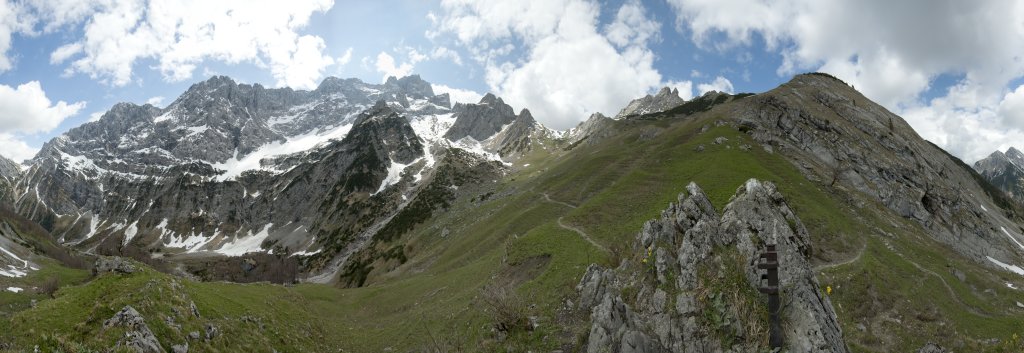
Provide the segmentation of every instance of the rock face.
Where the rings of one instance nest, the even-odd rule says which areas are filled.
[[[692,182],[676,204],[671,204],[658,219],[648,221],[636,238],[633,249],[640,254],[640,259],[627,260],[617,269],[603,269],[595,265],[589,267],[577,288],[581,296],[578,307],[591,311],[592,324],[587,344],[587,352],[764,352],[762,335],[767,335],[766,301],[755,289],[763,285],[756,261],[768,244],[775,244],[779,255],[780,294],[786,304],[781,314],[787,350],[795,352],[847,352],[831,301],[821,291],[808,261],[810,250],[808,232],[772,184],[751,179],[739,188],[720,216],[702,190]]]
[[[803,74],[773,90],[721,106],[720,114],[737,118],[740,129],[789,160],[809,178],[866,195],[868,199],[878,202],[901,216],[918,222],[937,240],[976,262],[998,269],[987,257],[1006,262],[1020,258],[1024,253],[1014,243],[1024,239],[1016,230],[1014,219],[1020,216],[1019,206],[1007,201],[1002,193],[986,190],[984,181],[969,166],[922,138],[901,118],[872,102],[841,81],[825,74]],[[1006,228],[1011,240],[1000,228]]]
[[[984,159],[977,161],[973,167],[980,174],[991,184],[1010,195],[1017,200],[1024,200],[1024,154],[1015,148],[1011,147],[1004,153],[1000,151],[996,151]]]
[[[115,327],[123,327],[127,329],[124,338],[118,342],[118,346],[123,346],[130,350],[140,353],[161,353],[165,351],[153,333],[145,323],[143,317],[135,309],[130,306],[126,306],[112,317],[103,323],[104,329],[109,329]]]
[[[489,94],[479,104],[461,105],[453,111],[448,95],[435,95],[429,83],[416,76],[389,79],[383,84],[368,84],[356,79],[326,78],[316,90],[267,89],[259,85],[239,84],[229,78],[220,76],[196,84],[165,108],[127,103],[117,104],[98,121],[85,124],[47,142],[25,172],[0,160],[0,201],[9,200],[17,212],[42,225],[61,242],[91,253],[132,257],[160,268],[174,268],[211,274],[211,279],[292,281],[299,263],[299,258],[280,256],[297,254],[314,257],[303,270],[317,271],[339,265],[359,239],[370,237],[406,205],[431,181],[433,170],[442,166],[447,149],[462,146],[444,137],[449,132],[489,141],[486,145],[466,146],[506,154],[522,153],[530,149],[529,139],[539,126],[526,110],[517,117],[501,99]],[[245,257],[260,264],[256,269],[237,266],[247,260],[219,257]],[[186,266],[160,265],[181,258],[190,261]],[[505,127],[502,139],[492,138]]]
[[[614,125],[615,121],[599,113],[594,113],[588,119],[569,131],[567,141],[571,147],[582,143],[593,144],[607,137],[611,136],[616,132],[610,128]]]
[[[679,106],[686,102],[680,97],[677,89],[672,89],[668,87],[664,87],[655,95],[647,95],[641,98],[633,100],[616,115],[614,119],[618,119],[666,111]]]
[[[494,144],[494,148],[501,157],[528,152],[531,148],[532,136],[540,127],[534,119],[531,113],[524,108],[511,124],[493,137]]]
[[[0,203],[7,205],[12,205],[15,200],[14,195],[15,193],[14,186],[21,175],[21,169],[15,162],[0,155]]]
[[[476,104],[457,104],[452,108],[453,115],[456,119],[454,123],[444,136],[451,141],[457,141],[465,137],[470,137],[477,141],[483,141],[502,130],[504,126],[513,122],[517,117],[513,109],[500,98],[488,93]]]

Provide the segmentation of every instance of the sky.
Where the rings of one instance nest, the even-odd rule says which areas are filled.
[[[1024,1],[840,0],[382,0],[378,1],[312,0],[267,1],[259,0],[0,0],[0,155],[19,161],[31,158],[45,142],[77,126],[95,120],[117,102],[166,106],[193,84],[215,75],[227,75],[240,82],[310,90],[329,75],[378,83],[390,76],[422,75],[438,93],[449,92],[455,101],[475,102],[486,92],[496,93],[517,110],[527,107],[538,121],[553,129],[569,129],[596,112],[611,116],[632,100],[669,85],[687,99],[711,90],[734,92],[766,92],[801,72],[819,71],[833,74],[908,121],[920,135],[971,164],[998,149],[1024,148]]]

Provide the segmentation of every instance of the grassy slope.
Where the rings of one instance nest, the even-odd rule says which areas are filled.
[[[559,225],[558,220],[582,230],[604,247],[624,251],[644,221],[656,217],[690,181],[697,181],[720,209],[744,180],[754,177],[775,182],[811,232],[817,261],[842,261],[865,249],[858,261],[824,270],[819,279],[834,288],[833,299],[851,347],[856,351],[909,351],[930,340],[965,351],[998,350],[998,345],[982,345],[981,340],[998,337],[1005,346],[1015,333],[1023,333],[1024,314],[1013,306],[1024,297],[1001,283],[1009,279],[1024,288],[1024,281],[993,273],[964,261],[930,239],[915,223],[893,218],[872,201],[862,208],[852,207],[847,194],[808,182],[788,161],[759,147],[744,134],[724,125],[699,134],[700,128],[721,118],[711,111],[698,120],[623,122],[620,135],[593,146],[581,146],[568,153],[537,151],[526,159],[531,165],[500,181],[493,196],[482,202],[463,197],[450,209],[403,236],[409,261],[387,274],[371,278],[366,288],[344,289],[305,284],[293,287],[181,281],[184,295],[196,302],[205,318],[185,321],[188,330],[208,319],[229,332],[206,348],[213,350],[242,345],[273,347],[280,351],[316,350],[377,351],[390,347],[398,351],[426,347],[498,350],[521,348],[552,349],[562,341],[575,341],[586,331],[584,319],[568,320],[562,306],[589,262],[609,263],[609,254]],[[83,341],[96,347],[110,346],[111,336],[94,337],[99,324],[127,302],[137,306],[168,348],[183,337],[172,329],[159,327],[169,305],[181,305],[173,296],[162,302],[158,287],[174,293],[169,277],[148,271],[128,278],[106,276],[85,285],[63,289],[55,300],[43,301],[37,308],[14,315],[0,342],[11,337],[23,344],[56,331],[62,340]],[[524,310],[541,323],[535,332],[514,331],[509,342],[497,343],[491,328],[494,321],[480,297],[484,286],[512,283],[529,305]],[[551,257],[533,278],[509,279],[509,269],[541,256]],[[266,340],[253,340],[253,328],[235,324],[243,314],[263,318]],[[957,268],[966,275],[962,283],[949,269]],[[576,207],[544,201],[543,194]],[[729,138],[727,144],[712,144],[716,136]],[[656,138],[642,139],[652,131],[658,131]],[[738,147],[745,144],[753,146],[748,152]],[[139,291],[154,280],[158,285]]]

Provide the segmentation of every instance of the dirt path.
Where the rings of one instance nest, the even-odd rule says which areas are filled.
[[[573,226],[567,224],[563,222],[563,217],[559,217],[557,220],[557,223],[561,228],[572,231],[578,234],[585,240],[596,247],[606,252],[610,252],[607,248],[593,240],[590,236],[580,229]],[[558,201],[551,199],[547,193],[542,193],[541,193],[547,202],[558,204],[574,209],[578,207],[564,202]]]
[[[921,266],[915,262],[903,257],[903,259],[911,264],[921,271],[936,277],[940,280],[947,290],[952,299],[958,303],[968,311],[976,315],[987,318],[991,318],[991,316],[984,312],[963,302],[961,299],[941,275]]]
[[[840,262],[823,264],[814,267],[814,272],[819,272],[823,270],[841,266],[849,264],[858,261],[861,257],[865,251],[867,246],[867,241],[865,241],[861,248],[855,256],[849,259]]]

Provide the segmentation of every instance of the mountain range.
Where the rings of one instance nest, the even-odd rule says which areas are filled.
[[[105,114],[46,143],[34,158],[21,164],[0,158],[0,265],[7,307],[0,347],[18,350],[37,345],[54,350],[126,348],[136,351],[292,351],[541,351],[634,352],[767,351],[767,316],[758,259],[770,243],[779,249],[785,344],[790,351],[840,352],[861,351],[1009,351],[1022,347],[1016,334],[1024,328],[1024,217],[1024,155],[1014,149],[993,154],[972,167],[920,137],[908,123],[829,74],[801,74],[776,89],[756,94],[707,93],[686,101],[670,88],[633,100],[612,118],[596,112],[570,131],[553,131],[538,123],[527,108],[517,112],[501,98],[489,93],[476,103],[455,103],[418,76],[387,79],[382,85],[328,77],[313,91],[242,84],[222,75],[194,85],[166,107],[120,103]]]

